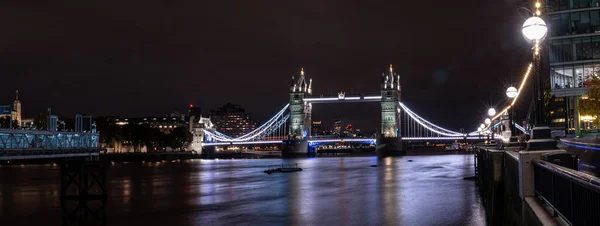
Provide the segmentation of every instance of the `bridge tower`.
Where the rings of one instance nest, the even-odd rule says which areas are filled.
[[[377,140],[377,155],[381,157],[403,155],[404,153],[402,145],[400,130],[401,109],[399,103],[401,99],[401,92],[400,77],[393,69],[392,65],[390,63],[389,72],[382,73],[381,96],[382,94],[381,103],[381,133]]]
[[[288,134],[288,139],[283,142],[282,153],[284,157],[302,156],[306,156],[308,149],[308,143],[307,139],[310,134],[311,113],[312,107],[310,103],[305,103],[304,98],[306,94],[312,94],[312,78],[307,82],[304,75],[304,70],[302,68],[297,82],[292,75],[292,83],[290,87],[290,116],[289,120],[290,122]]]

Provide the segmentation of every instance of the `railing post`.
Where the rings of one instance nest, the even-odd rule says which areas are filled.
[[[571,216],[571,218],[574,218],[575,213],[574,212],[573,192],[573,182],[569,180],[569,204]],[[572,221],[571,223],[573,223]]]

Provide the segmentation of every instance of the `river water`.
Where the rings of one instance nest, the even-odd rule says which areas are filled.
[[[244,160],[191,160],[175,162],[147,163],[114,163],[108,170],[109,197],[107,205],[107,225],[345,225],[485,225],[485,214],[475,181],[462,179],[474,175],[472,155],[441,155],[437,156],[407,156],[400,158],[352,157],[328,158]],[[0,166],[0,223],[8,225],[61,225],[59,167],[50,165]],[[294,173],[277,173],[269,175],[261,172],[270,165],[296,163],[305,170]]]

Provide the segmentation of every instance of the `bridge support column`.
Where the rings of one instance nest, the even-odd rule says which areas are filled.
[[[65,161],[60,165],[61,179],[61,192],[60,196],[63,224],[68,225],[86,225],[90,223],[100,221],[104,226],[106,223],[106,207],[107,197],[106,174],[107,165],[99,162],[75,161]]]
[[[400,156],[402,156],[406,155],[406,151],[403,149],[402,140],[400,137],[384,137],[380,136],[377,140],[376,148],[376,152],[378,157]]]
[[[405,155],[405,151],[403,149],[400,131],[401,117],[400,118],[401,109],[399,104],[400,98],[401,100],[400,76],[393,71],[392,65],[390,64],[389,73],[382,73],[381,96],[381,133],[377,140],[377,145],[376,150],[378,157],[396,156]]]
[[[308,141],[308,140],[289,139],[291,140],[284,140],[282,144],[282,156],[283,158],[304,157],[309,157],[315,154],[313,153],[315,152],[309,152]]]

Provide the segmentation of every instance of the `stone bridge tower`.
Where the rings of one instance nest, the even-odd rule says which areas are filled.
[[[284,141],[282,149],[283,149],[283,157],[289,157],[299,155],[306,155],[308,150],[308,144],[307,139],[310,134],[311,117],[312,105],[309,103],[305,103],[304,98],[306,94],[312,94],[312,79],[306,80],[303,69],[301,69],[300,76],[296,82],[292,76],[292,83],[290,87],[290,107],[289,105],[290,112],[288,138],[288,140]]]
[[[292,76],[292,83],[290,87],[290,107],[289,105],[290,113],[290,120],[289,133],[290,139],[305,139],[309,136],[310,132],[311,109],[312,107],[310,103],[305,103],[304,98],[306,94],[311,94],[311,88],[312,78],[307,82],[305,78],[303,69],[301,69],[299,78],[296,82]]]
[[[392,65],[390,63],[389,71],[382,74],[381,95],[381,133],[377,140],[377,152],[378,156],[388,156],[401,155],[403,154],[400,130],[401,121],[400,120],[401,109],[399,103],[401,99],[401,92],[400,77],[393,69]]]

